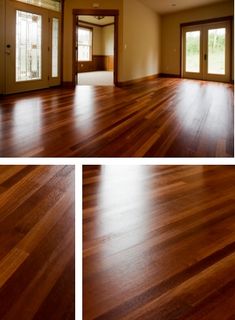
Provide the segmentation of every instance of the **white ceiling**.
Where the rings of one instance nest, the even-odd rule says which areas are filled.
[[[112,23],[114,23],[114,17],[112,16],[107,16],[102,19],[99,20],[93,16],[80,15],[79,18],[80,21],[83,21],[94,24],[101,25],[101,26],[104,25]]]
[[[229,1],[227,0],[140,0],[140,1],[160,14],[172,13],[173,12],[184,10],[201,6],[208,5],[213,3],[224,2]],[[176,6],[172,6],[173,3]]]

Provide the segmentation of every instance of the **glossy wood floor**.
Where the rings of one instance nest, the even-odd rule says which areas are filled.
[[[0,155],[11,157],[31,156],[106,157],[166,157],[232,157],[234,152],[233,93],[233,86],[228,84],[191,80],[161,78],[125,88],[79,86],[76,90],[60,89],[45,90],[32,93],[13,95],[2,98],[0,104],[1,126],[1,136]]]
[[[74,307],[75,287],[74,280],[75,265],[74,257],[74,166],[0,166],[0,320],[28,320],[32,319],[39,320],[75,320]]]
[[[127,319],[170,320],[180,319],[189,320],[230,320],[235,319],[235,174],[235,166],[130,166],[110,166],[100,167],[85,166],[84,171],[84,211],[83,215],[84,231],[83,264],[84,298],[84,319],[109,320]]]

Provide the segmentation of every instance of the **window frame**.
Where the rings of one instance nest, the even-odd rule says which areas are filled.
[[[85,63],[86,61],[86,63],[94,61],[93,60],[93,28],[89,26],[80,25],[80,23],[77,28],[77,62],[81,63]],[[91,45],[79,45],[79,31],[80,27],[82,29],[88,30],[91,32],[92,42],[91,40]],[[79,56],[78,58],[79,52],[79,46],[86,46],[90,48],[89,53],[90,59],[88,60],[79,60]]]

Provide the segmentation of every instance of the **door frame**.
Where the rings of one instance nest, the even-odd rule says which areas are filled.
[[[228,21],[230,24],[230,31],[231,29],[230,36],[230,81],[228,82],[232,83],[233,82],[232,78],[233,74],[232,73],[234,60],[233,62],[233,49],[234,43],[233,38],[234,30],[233,25],[234,17],[232,16],[224,16],[226,17],[221,17],[219,18],[202,20],[185,23],[181,23],[180,26],[180,77],[184,79],[183,74],[184,60],[183,62],[184,57],[183,53],[184,48],[183,37],[183,28],[186,27],[195,26],[200,26],[200,25],[213,23],[222,22]]]
[[[77,16],[82,15],[103,16],[114,16],[114,85],[118,87],[118,34],[119,14],[119,10],[99,9],[73,9],[73,51],[72,58],[73,62],[72,69],[72,81],[73,87],[75,87],[77,83],[76,58],[76,38]]]
[[[5,92],[5,63],[6,65],[5,58],[5,16],[6,4],[5,0],[0,0],[0,30],[2,30],[2,32],[0,32],[0,58],[1,62],[0,67],[0,96],[4,94]]]

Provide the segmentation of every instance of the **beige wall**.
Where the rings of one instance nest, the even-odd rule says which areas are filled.
[[[95,1],[91,0],[65,0],[64,21],[64,38],[63,59],[64,63],[63,68],[63,77],[64,77],[63,81],[72,81],[72,44],[73,24],[73,20],[72,9],[92,9]],[[122,64],[123,58],[122,51],[123,17],[123,0],[101,0],[97,1],[100,5],[100,9],[115,9],[119,10],[119,71],[118,69],[119,81],[122,77]]]
[[[114,55],[114,25],[110,25],[102,28],[102,51],[104,55]]]
[[[162,57],[161,72],[163,73],[180,75],[180,45],[181,41],[180,36],[180,24],[183,23],[203,20],[215,18],[220,17],[233,15],[233,1],[229,1],[227,2],[219,3],[217,4],[194,9],[192,10],[186,10],[178,13],[166,15],[162,17],[162,40],[161,44],[162,48]]]
[[[93,30],[93,55],[113,55],[114,53],[114,25],[110,25],[105,27],[97,27],[88,23],[85,23],[81,22],[80,25],[83,26],[87,26],[92,28]]]
[[[0,62],[1,60],[0,67],[0,93],[1,95],[4,91],[5,84],[4,73],[5,58],[4,49],[4,32],[5,24],[4,26],[5,10],[5,0],[0,0]]]
[[[93,25],[93,55],[101,55],[103,54],[102,41],[102,28],[98,27],[94,27]]]
[[[160,52],[161,54],[160,45],[161,19],[162,18],[153,11],[145,6],[137,0],[128,0],[123,3],[124,20],[123,31],[124,29],[123,40],[124,47],[123,63],[124,67],[123,74],[123,80],[126,81],[160,73]]]

